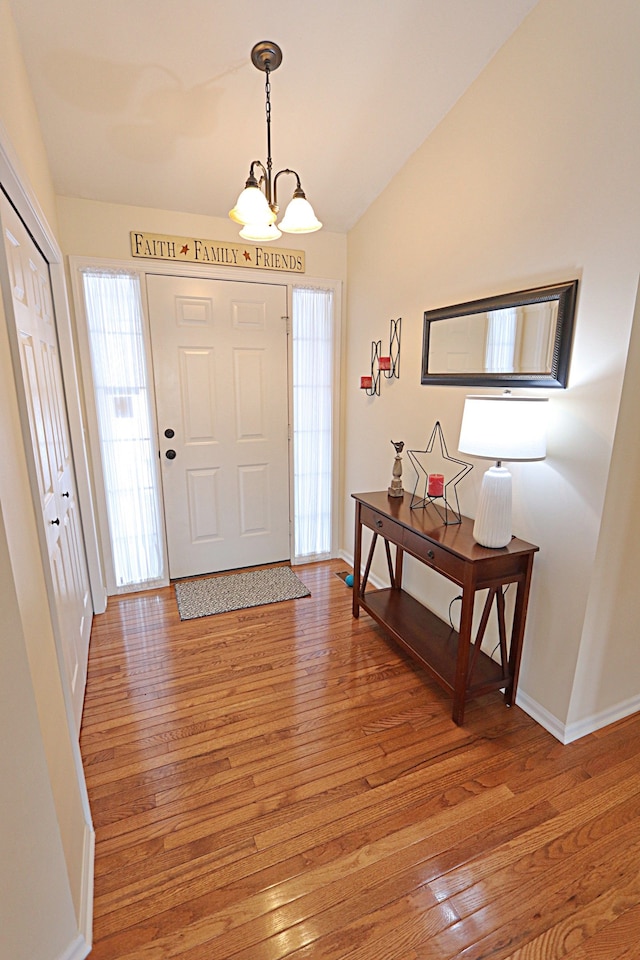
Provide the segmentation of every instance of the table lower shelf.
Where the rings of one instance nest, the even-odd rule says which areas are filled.
[[[359,606],[383,627],[403,649],[426,669],[429,674],[448,692],[454,691],[459,635],[456,631],[403,590],[388,588],[368,591],[358,599]],[[509,682],[503,675],[501,665],[479,650],[472,676],[466,690],[467,696],[475,696],[504,687]],[[470,644],[469,665],[472,661],[475,647]]]

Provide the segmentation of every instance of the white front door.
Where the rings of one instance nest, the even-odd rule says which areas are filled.
[[[37,483],[37,492],[51,576],[49,582],[53,615],[56,626],[76,723],[79,732],[84,697],[92,608],[71,451],[48,265],[16,213],[4,196],[0,196],[0,209],[10,280],[18,347]]]
[[[170,578],[176,578],[290,559],[289,510],[289,457],[286,289],[283,285],[149,275],[147,281]]]

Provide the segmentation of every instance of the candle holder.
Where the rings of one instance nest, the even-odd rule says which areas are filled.
[[[409,450],[408,455],[416,472],[416,480],[410,503],[410,509],[423,509],[430,505],[433,506],[444,525],[461,524],[461,515],[456,485],[474,468],[471,463],[453,457],[449,454],[440,422],[436,421],[425,450]],[[452,463],[453,474],[448,478],[448,474],[429,472],[420,458],[426,460],[433,454],[436,440],[438,440],[440,453],[433,455],[438,457],[440,463]]]
[[[389,355],[382,356],[382,340],[372,341],[371,348],[371,374],[361,377],[360,388],[365,390],[368,396],[380,396],[380,387],[381,375],[386,379],[399,378],[400,370],[401,318],[390,319],[389,350]]]
[[[385,379],[399,378],[400,372],[400,356],[401,334],[401,326],[402,318],[390,319],[389,350],[389,356],[379,358],[379,367],[382,371]]]
[[[382,344],[380,340],[371,344],[371,374],[360,377],[360,388],[364,390],[367,396],[380,396],[380,371],[377,362],[380,356]]]

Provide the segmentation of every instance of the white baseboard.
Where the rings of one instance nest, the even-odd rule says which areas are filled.
[[[56,960],[85,960],[92,948],[93,906],[94,872],[95,840],[95,833],[91,824],[86,824],[83,845],[83,861],[80,898],[80,915],[78,919],[78,932],[75,938],[59,956]]]
[[[95,855],[95,832],[91,823],[86,823],[84,834],[82,879],[79,924],[80,935],[88,946],[87,953],[91,950],[93,930],[94,867]]]
[[[63,953],[59,955],[58,960],[85,960],[91,949],[91,944],[87,942],[81,934],[78,934],[72,943],[65,949]]]
[[[565,736],[565,725],[560,722],[557,718],[536,701],[520,689],[517,690],[515,703],[518,706],[562,743],[566,743]]]
[[[603,711],[589,716],[581,720],[566,724],[562,723],[536,701],[525,693],[519,690],[516,697],[516,703],[530,716],[539,723],[563,744],[569,744],[617,721],[640,711],[640,696],[631,698]]]
[[[565,731],[565,743],[569,743],[635,713],[640,711],[640,694],[614,706],[584,719],[567,725]]]

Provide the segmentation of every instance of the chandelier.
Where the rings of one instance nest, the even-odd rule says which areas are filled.
[[[240,236],[247,240],[262,242],[273,240],[281,236],[281,231],[295,234],[310,233],[321,229],[322,224],[316,217],[312,207],[305,197],[298,172],[287,168],[272,175],[271,138],[271,119],[270,78],[271,72],[277,69],[282,61],[282,51],[278,45],[270,41],[263,41],[256,44],[251,51],[251,60],[255,67],[265,73],[266,118],[267,134],[267,158],[266,167],[260,160],[254,160],[251,164],[248,178],[235,206],[229,213],[230,218],[243,226]],[[277,196],[279,178],[285,174],[295,176],[296,186],[282,220],[276,225],[279,208]]]

